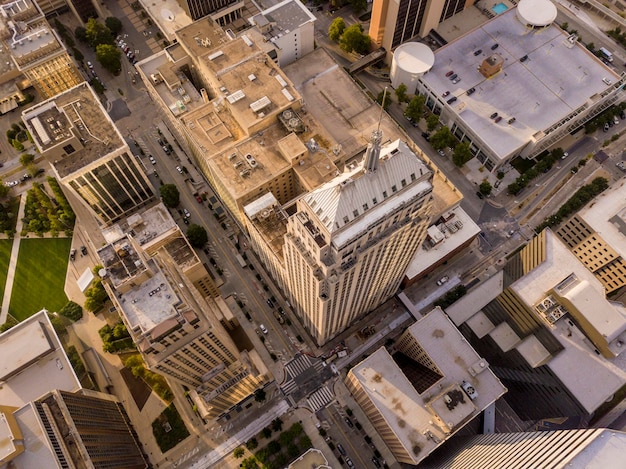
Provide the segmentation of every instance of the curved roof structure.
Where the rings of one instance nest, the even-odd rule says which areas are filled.
[[[401,69],[414,74],[422,74],[430,70],[434,64],[434,53],[427,45],[415,42],[408,42],[396,48],[393,58]]]
[[[556,18],[557,12],[556,6],[549,0],[522,0],[518,3],[517,10],[517,15],[521,22],[528,26],[538,28],[548,26],[554,22]]]

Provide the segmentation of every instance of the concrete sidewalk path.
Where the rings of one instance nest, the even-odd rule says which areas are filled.
[[[15,236],[13,240],[12,250],[7,273],[7,276],[0,313],[0,324],[4,324],[7,320],[16,267],[18,258],[20,243],[21,239],[20,234],[22,230],[22,219],[24,215],[26,200],[25,194],[20,199],[15,232]]]

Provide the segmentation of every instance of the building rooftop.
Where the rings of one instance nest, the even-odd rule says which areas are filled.
[[[495,154],[503,158],[519,150],[531,140],[541,138],[544,132],[578,109],[596,100],[618,80],[619,76],[588,51],[581,43],[568,40],[568,35],[555,24],[543,30],[531,33],[516,17],[516,9],[510,9],[436,51],[434,68],[420,80],[438,96],[447,91],[458,98],[451,108],[472,132],[478,135]],[[502,71],[487,80],[477,69],[484,59],[495,55],[503,60]],[[445,75],[451,70],[462,80],[455,86]],[[489,117],[496,111],[503,119],[497,124]],[[475,92],[469,97],[465,91],[475,87]],[[515,122],[508,123],[514,117]]]
[[[446,256],[480,233],[481,229],[459,205],[441,217],[440,217],[429,227],[427,236],[421,250],[418,250],[408,267],[405,276],[409,280],[420,275],[427,269],[438,261]]]
[[[410,327],[397,342],[398,351],[391,354],[383,346],[349,371],[360,383],[363,390],[406,450],[417,464],[443,442],[505,393],[506,389],[490,370],[486,361],[479,356],[440,309],[436,308]],[[405,338],[408,334],[414,338],[405,344]]]
[[[180,5],[177,0],[163,0],[156,2],[146,0],[140,0],[142,7],[147,11],[149,15],[166,37],[168,41],[174,40],[176,31],[180,29],[184,28],[192,23],[192,19]]]
[[[328,147],[340,150],[339,159],[334,161],[341,168],[343,163],[359,163],[370,139],[371,133],[377,128],[381,114],[380,107],[364,93],[345,71],[341,69],[324,48],[317,48],[313,52],[284,68],[285,73],[300,92],[306,104],[306,114],[313,116],[323,130],[320,134],[322,140],[329,142]],[[436,215],[444,213],[460,203],[462,195],[411,140],[387,113],[383,113],[380,125],[383,136],[383,145],[398,140],[408,143],[410,149],[424,161],[428,161],[434,172],[433,185],[433,210]]]
[[[626,181],[620,179],[609,188],[593,199],[593,201],[577,213],[577,217],[581,218],[611,246],[622,258],[626,258]]]
[[[34,140],[39,151],[45,156],[48,151],[54,150],[53,164],[61,179],[113,152],[126,146],[122,137],[89,85],[84,82],[56,96],[23,111],[22,118]],[[58,154],[66,155],[57,159]]]
[[[561,317],[569,314],[583,321],[589,329],[588,334],[593,342],[592,333],[599,334],[606,342],[615,355],[619,355],[623,350],[626,343],[626,307],[618,303],[608,301],[601,283],[559,239],[549,229],[546,233],[546,260],[511,285],[511,287],[528,306],[534,307],[543,320],[552,323],[558,322]],[[555,307],[560,310],[558,315],[555,311]]]
[[[209,18],[202,18],[175,32],[178,40],[190,54],[197,58],[205,55],[211,50],[218,49],[223,45],[227,44],[233,39],[225,33],[223,29],[218,26]]]
[[[316,17],[298,0],[285,0],[264,10],[250,19],[250,22],[258,26],[266,40],[273,42],[284,35],[302,26],[303,24],[316,21]]]
[[[33,400],[38,398],[53,388],[71,391],[79,389],[80,384],[48,318],[47,313],[44,309],[0,335],[0,351],[3,357],[0,366],[0,405],[7,406],[20,407]]]

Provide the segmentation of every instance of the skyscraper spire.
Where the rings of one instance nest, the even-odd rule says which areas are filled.
[[[384,88],[381,110],[377,127],[376,129],[372,131],[370,143],[368,145],[365,155],[365,172],[374,172],[377,170],[379,161],[381,147],[380,147],[382,139],[382,131],[380,130],[380,126],[382,118],[387,91],[387,87]]]

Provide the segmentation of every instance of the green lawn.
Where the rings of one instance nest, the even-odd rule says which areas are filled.
[[[24,320],[45,307],[50,312],[59,311],[68,301],[64,291],[64,286],[71,243],[71,238],[54,238],[44,239],[21,239],[17,266],[10,302],[9,313],[20,321]]]
[[[0,305],[4,296],[7,273],[12,248],[13,240],[7,239],[0,239]]]

